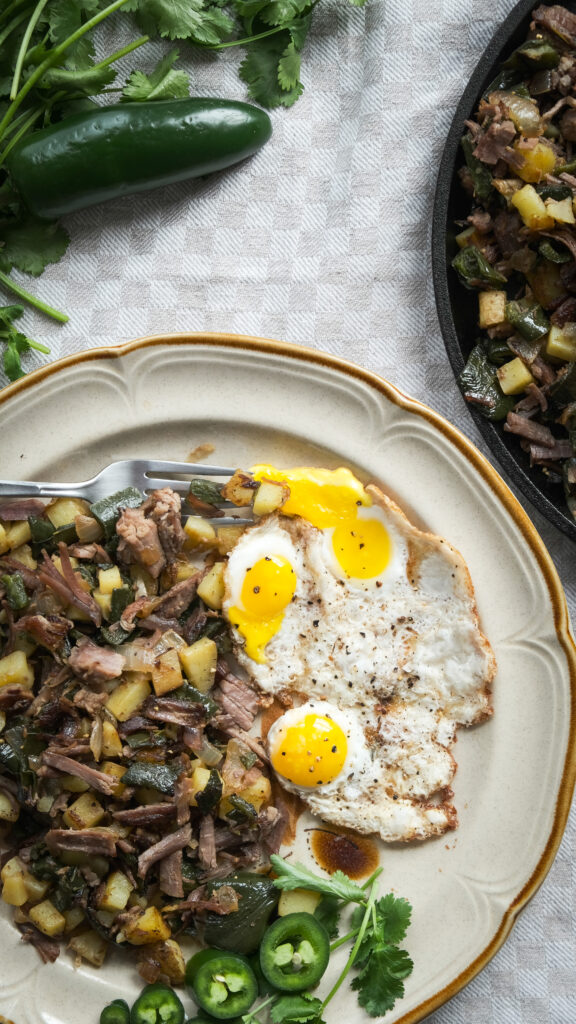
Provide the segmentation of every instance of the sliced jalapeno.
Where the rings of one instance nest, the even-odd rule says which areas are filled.
[[[168,986],[161,984],[152,984],[145,987],[132,1007],[130,1015],[130,1024],[183,1024],[185,1017],[184,1007],[176,993]]]
[[[118,999],[113,1001],[102,1010],[100,1017],[100,1024],[130,1024],[130,1009],[125,1000]]]
[[[229,1020],[246,1013],[252,1005],[258,994],[258,986],[256,978],[247,960],[241,956],[216,950],[203,950],[189,960],[186,969],[186,982],[191,988],[195,999],[200,1008],[217,1020]]]
[[[263,937],[260,948],[260,963],[263,974],[272,986],[283,991],[302,991],[316,985],[326,970],[330,952],[330,941],[326,929],[310,914],[302,912],[287,915],[278,919],[268,928]]]

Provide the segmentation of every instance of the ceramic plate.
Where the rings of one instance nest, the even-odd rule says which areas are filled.
[[[362,479],[377,479],[417,523],[446,537],[465,556],[475,585],[481,619],[498,659],[494,719],[478,728],[459,732],[455,801],[460,817],[460,829],[436,841],[381,848],[384,885],[412,901],[414,918],[406,943],[416,965],[404,998],[385,1019],[390,1024],[415,1024],[457,992],[493,955],[549,868],[566,821],[576,771],[574,723],[576,664],[562,588],[541,539],[500,477],[464,436],[428,408],[404,396],[379,377],[322,353],[275,342],[217,335],[182,335],[141,340],[119,349],[88,351],[44,368],[0,393],[3,477],[82,480],[111,460],[133,456],[183,460],[198,443],[211,442],[221,463],[248,466],[257,461],[291,464],[349,465]],[[140,987],[130,960],[112,957],[104,969],[76,968],[65,952],[54,965],[41,966],[34,950],[21,944],[5,908],[0,911],[0,942],[3,956],[0,1013],[19,1024],[76,1024],[81,999],[83,1022],[95,1024],[106,1001],[119,996],[131,1000]],[[367,1022],[352,992],[343,990],[328,1011],[328,1021]],[[305,828],[311,823],[301,818],[294,855],[311,863]]]
[[[478,335],[476,295],[460,285],[450,264],[458,250],[455,236],[460,229],[456,227],[456,221],[465,220],[470,211],[470,199],[460,185],[457,172],[464,162],[460,145],[465,121],[472,116],[487,86],[495,77],[502,62],[527,36],[532,11],[536,6],[535,0],[520,0],[494,35],[475,69],[458,105],[449,131],[438,174],[433,217],[432,254],[434,283],[439,319],[448,355],[455,375],[459,376]],[[502,424],[490,422],[474,406],[466,403],[470,412],[491,450],[512,480],[545,517],[572,539],[576,541],[576,523],[565,502],[562,486],[551,482],[541,470],[530,467],[529,456],[521,449],[517,437],[503,431]],[[576,0],[565,0],[564,7],[576,10]]]

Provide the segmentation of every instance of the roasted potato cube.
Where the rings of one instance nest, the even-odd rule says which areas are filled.
[[[161,942],[146,950],[145,956],[147,960],[150,958],[159,965],[162,974],[167,976],[170,984],[175,985],[183,984],[185,979],[185,959],[181,948],[178,942],[173,939],[169,939]]]
[[[152,682],[156,695],[158,696],[176,689],[182,685],[183,680],[178,651],[174,649],[170,649],[160,656],[157,660],[152,670]]]
[[[92,515],[75,515],[74,522],[79,541],[83,543],[89,543],[100,540],[103,535],[102,527]]]
[[[103,965],[108,949],[108,945],[105,939],[97,933],[90,929],[72,937],[68,944],[68,948],[72,950],[78,956],[86,960],[94,966],[99,967]]]
[[[261,482],[253,502],[253,511],[255,515],[262,516],[270,513],[281,507],[288,499],[290,495],[290,489],[288,485],[279,481],[273,481],[264,479]]]
[[[90,788],[89,784],[78,776],[68,774],[61,777],[60,782],[63,789],[72,793],[86,793]]]
[[[572,224],[576,223],[573,208],[573,203],[570,196],[565,199],[555,201],[551,199],[546,200],[545,205],[548,212],[556,222],[563,224]]]
[[[210,780],[211,769],[201,764],[196,764],[192,772],[191,779],[191,783],[189,787],[189,802],[191,806],[197,806],[196,801],[196,796],[199,792],[203,792]]]
[[[0,555],[6,553],[10,549],[10,545],[8,541],[8,534],[6,528],[4,524],[0,523]]]
[[[534,378],[530,371],[520,359],[517,357],[498,368],[497,373],[498,379],[503,392],[507,395],[514,395],[522,393],[530,383],[534,382]]]
[[[6,530],[9,546],[12,550],[25,544],[31,539],[31,531],[29,523],[26,519],[25,521],[19,521],[11,522],[7,525]]]
[[[235,525],[222,527],[218,530],[217,539],[218,552],[222,555],[227,555],[235,547],[246,528],[245,524],[238,526]]]
[[[484,291],[480,292],[478,297],[479,305],[479,327],[484,329],[506,322],[506,311],[507,295],[505,291],[495,291]]]
[[[554,226],[554,219],[548,212],[543,200],[531,184],[527,184],[511,197],[510,202],[518,211],[525,225],[532,230],[548,230]]]
[[[178,650],[178,655],[183,669],[189,682],[200,692],[205,693],[210,689],[214,681],[218,656],[218,651],[216,643],[208,637],[203,637],[191,645]]]
[[[126,677],[112,692],[106,704],[107,709],[120,721],[125,721],[132,716],[137,709],[151,693],[151,687],[148,678],[144,673],[136,672],[132,673],[126,673]]]
[[[554,170],[557,160],[554,150],[545,141],[539,141],[531,150],[522,149],[517,143],[512,147],[522,157],[523,163],[520,169],[514,168],[515,173],[526,182],[537,183]]]
[[[32,556],[32,550],[29,544],[25,543],[17,547],[12,549],[11,556],[28,568],[32,569],[36,569],[38,564],[36,559]]]
[[[576,323],[567,323],[561,328],[555,325],[551,325],[546,344],[546,355],[552,358],[564,361],[576,361]]]
[[[2,898],[4,902],[12,906],[18,907],[23,905],[29,901],[29,895],[26,882],[29,875],[27,868],[19,857],[14,857],[6,862],[0,873],[0,879],[2,882]]]
[[[241,470],[237,470],[234,474],[222,489],[222,497],[238,506],[248,506],[252,503],[258,484],[251,475]]]
[[[106,881],[103,893],[99,899],[98,904],[100,910],[109,911],[113,913],[122,910],[126,907],[130,895],[133,890],[133,886],[126,875],[122,872],[118,870],[111,872]]]
[[[269,780],[264,776],[260,776],[254,783],[238,792],[237,795],[248,803],[252,805],[258,813],[264,803],[270,800],[271,796],[271,785]],[[231,802],[229,796],[225,796],[219,803],[219,815],[224,818],[234,806]]]
[[[112,594],[110,593],[104,593],[98,588],[91,593],[93,597],[100,608],[103,616],[107,621],[110,617],[111,612]]]
[[[18,801],[14,795],[4,790],[0,790],[0,821],[14,822],[18,820],[20,809]]]
[[[122,588],[123,582],[118,566],[113,566],[110,568],[100,569],[98,573],[99,589],[102,594],[111,595],[114,589]]]
[[[104,720],[102,728],[102,754],[106,757],[112,757],[121,756],[123,747],[118,731],[109,720]]]
[[[209,545],[216,541],[216,532],[213,525],[205,518],[193,516],[189,516],[184,525],[184,531],[187,538],[186,547],[199,547],[203,545]]]
[[[136,920],[128,923],[124,930],[125,939],[132,945],[145,945],[165,940],[171,937],[170,928],[157,908],[150,905]]]
[[[216,562],[203,578],[198,586],[197,593],[201,600],[210,608],[214,610],[219,610],[222,606],[225,588],[223,575],[224,569],[224,562]]]
[[[114,790],[114,795],[121,796],[126,787],[122,784],[121,780],[126,771],[126,767],[113,761],[103,761],[100,766],[100,770],[111,777],[117,779],[117,784]]]
[[[46,899],[30,909],[29,917],[33,924],[44,934],[51,937],[59,935],[64,932],[66,925],[66,919],[57,909],[50,900]]]
[[[321,899],[321,894],[305,889],[297,889],[289,891],[282,891],[280,897],[277,910],[279,916],[286,916],[293,913],[306,913],[313,914]]]
[[[65,930],[67,934],[72,931],[81,924],[85,917],[84,911],[81,907],[75,906],[63,911],[63,915],[66,922]]]
[[[18,685],[28,689],[32,687],[34,683],[34,673],[28,662],[26,655],[23,651],[17,650],[0,659],[0,687]]]
[[[94,827],[100,823],[105,815],[105,810],[97,799],[91,793],[84,793],[68,807],[63,816],[63,821],[69,828],[77,830]]]
[[[57,499],[46,507],[46,515],[54,527],[58,528],[73,523],[77,516],[86,516],[90,515],[90,507],[87,501],[79,498],[71,498],[63,497]]]
[[[42,900],[50,888],[51,884],[50,880],[43,880],[35,876],[29,872],[26,872],[25,877],[25,883],[28,895],[28,901],[32,903],[36,903]]]

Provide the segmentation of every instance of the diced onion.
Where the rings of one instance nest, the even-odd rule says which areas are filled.
[[[535,137],[541,135],[544,129],[537,104],[532,100],[509,91],[498,91],[490,94],[489,99],[490,104],[502,104],[505,108],[508,116],[520,132],[527,137]]]
[[[197,756],[209,767],[213,767],[218,764],[219,764],[222,759],[222,752],[204,737],[201,749],[198,751]]]
[[[187,646],[186,641],[177,633],[173,630],[167,630],[162,636],[156,644],[153,650],[156,658],[165,653],[171,649],[177,650]]]
[[[135,643],[119,645],[116,650],[125,658],[125,665],[124,667],[126,671],[150,671],[156,660],[157,656],[153,649],[144,647]]]

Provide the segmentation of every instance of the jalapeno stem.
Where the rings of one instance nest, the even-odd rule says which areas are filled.
[[[67,315],[57,310],[28,292],[14,281],[11,277],[0,271],[0,283],[41,312],[62,323],[68,322],[69,318]]]

